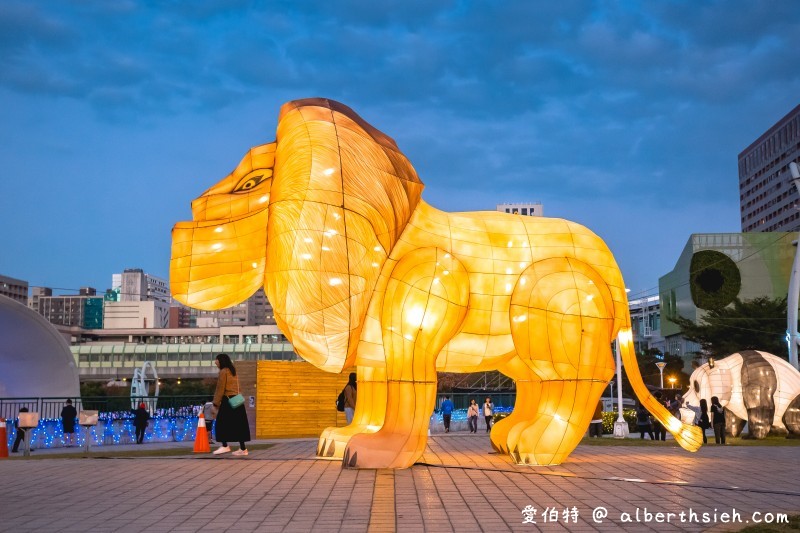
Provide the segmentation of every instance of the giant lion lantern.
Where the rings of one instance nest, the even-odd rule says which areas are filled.
[[[300,356],[327,372],[356,367],[359,396],[352,425],[324,430],[318,443],[318,456],[343,458],[344,466],[366,468],[406,468],[423,454],[437,387],[437,371],[470,372],[497,369],[516,380],[517,398],[514,412],[491,430],[492,445],[521,464],[558,465],[572,452],[585,432],[600,397],[615,369],[610,344],[619,332],[622,357],[638,397],[684,448],[694,451],[701,445],[700,429],[680,423],[647,392],[635,363],[625,289],[620,271],[604,242],[586,228],[568,221],[491,212],[449,213],[440,211],[421,200],[422,182],[393,140],[364,121],[351,108],[325,98],[290,101],[281,108],[275,142],[251,148],[233,172],[192,202],[193,221],[174,226],[170,278],[174,297],[188,306],[209,311],[238,304],[264,285],[277,322]]]

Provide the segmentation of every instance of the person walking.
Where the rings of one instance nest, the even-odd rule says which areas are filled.
[[[475,399],[471,399],[467,414],[469,427],[471,433],[477,433],[478,420],[479,412],[479,407]]]
[[[26,429],[20,428],[19,423],[19,418],[17,418],[14,423],[16,430],[16,437],[12,447],[12,453],[17,453],[19,449],[19,445],[24,441],[26,433]],[[25,413],[29,412],[28,407],[21,407],[19,411],[21,413]]]
[[[146,404],[142,401],[134,412],[134,424],[137,444],[142,444],[143,442],[150,415],[146,408]]]
[[[345,399],[345,412],[347,424],[351,424],[353,419],[357,398],[357,376],[354,372],[349,374],[349,379],[347,384],[344,389]]]
[[[726,439],[725,430],[725,416],[724,409],[716,395],[711,398],[711,404],[712,421],[715,438],[715,443],[724,445],[726,444],[725,437]]]
[[[62,424],[64,444],[68,447],[74,446],[75,436],[75,420],[77,416],[77,410],[72,404],[72,400],[67,398],[66,404],[62,410],[60,416]]]
[[[652,421],[653,425],[654,434],[657,440],[666,441],[666,430],[663,424],[657,419],[653,417]],[[654,395],[656,399],[660,404],[664,405],[663,395],[660,391],[656,391]]]
[[[701,429],[703,434],[703,443],[707,444],[706,428],[707,429],[711,427],[709,419],[709,415],[707,402],[705,399],[701,399],[699,403],[700,403],[700,417],[698,425]]]
[[[445,433],[449,433],[450,429],[451,418],[454,407],[453,402],[449,398],[449,396],[445,395],[444,400],[441,405],[441,409],[445,431]]]
[[[491,428],[491,423],[494,412],[494,406],[492,402],[490,397],[487,397],[483,406],[483,413],[485,418],[486,424],[486,433],[490,432]]]
[[[602,411],[603,403],[601,399],[598,403],[592,416],[592,419],[589,428],[589,437],[596,437],[600,438],[603,434],[603,428]]]
[[[214,444],[213,435],[213,426],[216,416],[216,409],[212,401],[209,401],[204,404],[203,409],[203,413],[205,421],[208,436],[208,440],[209,444]]]
[[[638,429],[640,433],[640,439],[644,439],[645,433],[647,433],[651,440],[655,440],[650,419],[650,414],[645,407],[641,404],[639,404],[636,414],[637,424]]]
[[[250,440],[250,430],[244,403],[235,408],[230,405],[229,399],[240,393],[239,383],[235,367],[227,354],[218,354],[215,360],[215,365],[220,369],[216,388],[212,404],[218,409],[215,422],[216,439],[222,445],[212,453],[216,455],[231,452],[228,442],[239,442],[240,449],[233,452],[234,456],[248,456],[248,451],[245,443]]]

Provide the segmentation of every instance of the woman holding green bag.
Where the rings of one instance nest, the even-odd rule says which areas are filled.
[[[220,370],[212,405],[218,409],[214,430],[217,441],[221,442],[221,447],[212,453],[216,455],[230,452],[229,442],[239,442],[240,449],[231,454],[237,456],[247,456],[248,452],[245,442],[250,440],[249,426],[242,396],[239,391],[239,384],[235,368],[228,354],[220,354],[216,356],[215,363]]]

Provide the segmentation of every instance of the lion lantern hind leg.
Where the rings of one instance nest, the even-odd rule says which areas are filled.
[[[533,375],[541,381],[536,386],[538,398],[507,434],[505,443],[494,443],[496,447],[507,450],[518,464],[559,465],[575,448],[585,433],[600,397],[614,371],[614,364],[610,348],[614,327],[613,304],[608,286],[596,271],[583,262],[568,258],[550,258],[533,263],[522,274],[512,294],[510,310],[511,330],[518,356],[532,373],[511,369],[512,378],[530,380]]]
[[[368,468],[407,468],[414,464],[426,448],[429,419],[435,404],[437,382],[436,375],[436,358],[441,350],[458,331],[466,313],[469,297],[469,279],[463,265],[449,254],[437,248],[422,248],[410,252],[400,259],[391,272],[382,303],[381,323],[386,361],[387,395],[384,423],[380,430],[372,434],[361,433],[352,437],[346,447],[343,462],[345,467]]]
[[[317,448],[317,456],[322,458],[342,460],[347,443],[352,437],[360,433],[375,433],[383,424],[385,411],[374,407],[386,404],[387,387],[385,369],[362,366],[356,368],[357,378],[357,400],[352,423],[343,427],[328,427],[320,435]]]

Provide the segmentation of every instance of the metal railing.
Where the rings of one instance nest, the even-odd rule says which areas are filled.
[[[211,399],[211,395],[194,395],[192,396],[159,396],[156,400],[155,406],[152,407],[153,398],[134,398],[121,396],[101,397],[79,397],[69,398],[77,411],[86,410],[98,410],[100,419],[109,419],[132,418],[134,410],[142,400],[150,409],[152,415],[165,416],[190,416],[196,414],[198,408]],[[0,398],[0,417],[10,420],[16,419],[21,408],[26,408],[31,412],[38,412],[41,419],[55,419],[60,418],[61,412],[66,404],[66,398],[62,397],[26,397],[21,398]]]

